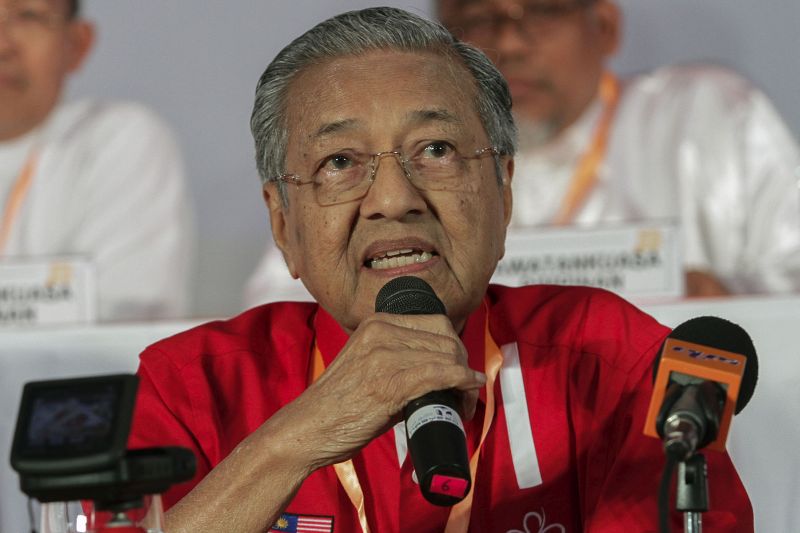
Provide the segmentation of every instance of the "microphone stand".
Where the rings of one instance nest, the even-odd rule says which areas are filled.
[[[708,491],[707,468],[705,457],[701,454],[696,454],[685,461],[680,462],[678,472],[676,503],[676,510],[684,512],[684,532],[689,533],[702,533],[702,512],[708,511]]]

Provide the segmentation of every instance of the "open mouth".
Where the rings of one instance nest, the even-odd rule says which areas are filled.
[[[408,248],[383,252],[365,260],[366,267],[378,270],[396,268],[428,262],[437,254],[434,252],[430,252],[417,249]]]

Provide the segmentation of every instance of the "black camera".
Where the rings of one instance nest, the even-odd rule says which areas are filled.
[[[144,495],[162,493],[175,483],[191,479],[195,471],[195,458],[190,450],[178,447],[164,447],[127,450],[126,446],[130,429],[139,377],[128,374],[92,377],[34,382],[27,383],[24,388],[10,458],[12,468],[19,473],[21,492],[44,503],[73,500],[92,500],[99,509],[117,511],[140,506]]]

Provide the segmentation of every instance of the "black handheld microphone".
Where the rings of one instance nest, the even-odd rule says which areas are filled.
[[[458,397],[454,390],[442,390],[430,392],[408,403],[403,411],[409,452],[423,496],[431,503],[443,506],[451,506],[459,502],[468,494],[471,487],[471,479],[464,427],[458,411]],[[391,280],[382,287],[376,298],[375,312],[398,314],[446,314],[445,307],[428,283],[417,277],[403,276]]]
[[[698,450],[706,446],[720,451],[724,450],[731,419],[734,413],[738,414],[752,398],[758,375],[758,361],[752,341],[744,329],[733,323],[718,317],[705,316],[689,320],[676,327],[666,339],[654,369],[654,388],[644,434],[663,439],[666,453],[680,462],[689,458]]]

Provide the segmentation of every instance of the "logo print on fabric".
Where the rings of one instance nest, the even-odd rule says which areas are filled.
[[[505,533],[566,533],[565,527],[561,524],[546,524],[546,517],[544,509],[541,509],[541,514],[534,511],[529,512],[524,516],[523,523],[523,530],[512,529]]]

